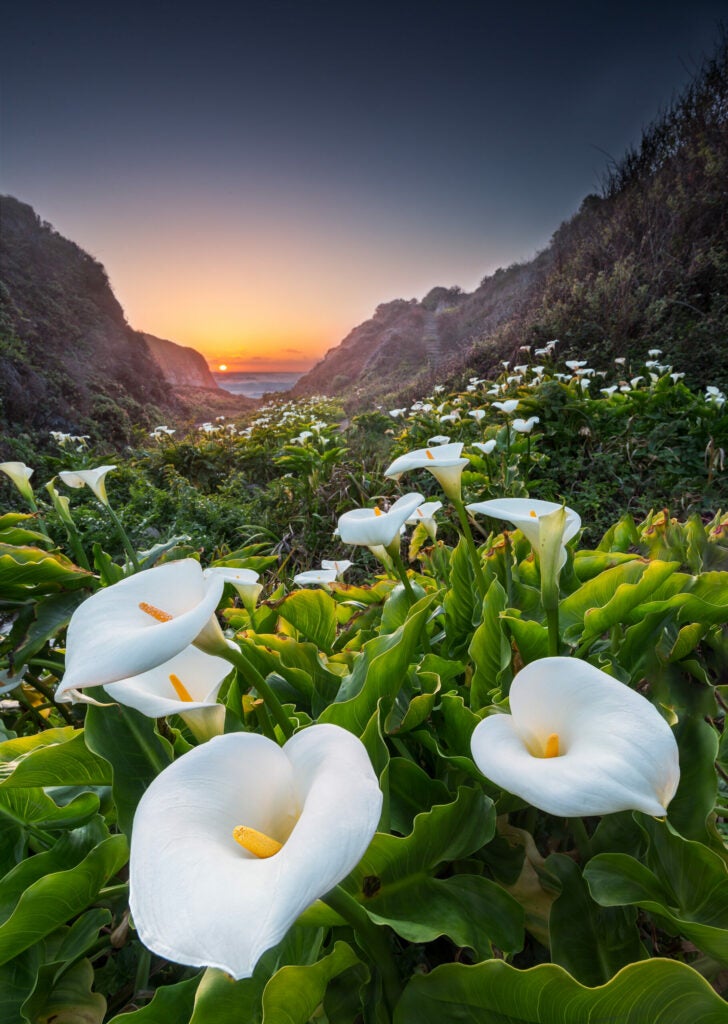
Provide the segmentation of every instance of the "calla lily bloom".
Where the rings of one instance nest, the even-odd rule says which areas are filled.
[[[399,534],[405,522],[414,511],[414,509],[425,501],[424,496],[415,492],[400,497],[386,513],[374,508],[355,509],[345,513],[339,518],[337,529],[341,540],[345,543],[376,548],[389,546]]]
[[[488,779],[547,813],[565,817],[597,815],[632,809],[663,817],[680,781],[678,750],[673,732],[652,703],[622,683],[579,658],[551,657],[531,662],[516,677],[510,688],[510,715],[496,714],[479,723],[472,734],[471,749],[478,768]]]
[[[0,470],[9,477],[24,499],[32,503],[34,502],[33,490],[29,482],[34,470],[22,462],[12,461],[0,463]]]
[[[486,455],[488,455],[492,453],[496,447],[497,443],[497,439],[492,439],[485,442],[473,442],[473,447],[477,448]]]
[[[442,508],[442,503],[438,501],[435,502],[428,502],[417,507],[412,515],[406,520],[406,524],[415,526],[419,524],[423,526],[430,538],[434,541],[436,537],[437,527],[437,523],[433,516]]]
[[[203,571],[204,578],[215,577],[222,579],[224,583],[232,584],[237,591],[245,607],[252,612],[264,587],[258,582],[259,574],[251,569],[226,566],[213,566]]]
[[[383,799],[364,745],[353,734],[332,724],[318,724],[299,732],[281,748],[259,733],[233,733],[215,738],[176,760],[154,780],[140,801],[134,820],[130,864],[130,903],[135,926],[143,943],[156,954],[185,965],[217,967],[238,979],[251,976],[260,955],[280,941],[301,912],[339,883],[359,863],[377,827]]]
[[[479,408],[469,412],[469,415],[473,418],[479,423],[484,419],[486,415],[486,410]]]
[[[540,418],[537,416],[531,416],[526,420],[519,418],[513,419],[512,426],[513,430],[519,433],[529,434],[532,432],[534,425],[540,422]]]
[[[230,663],[221,658],[208,655],[190,645],[174,658],[148,671],[104,686],[106,693],[116,702],[133,708],[150,717],[157,718],[173,714],[179,714],[201,742],[222,733],[224,725],[224,706],[216,702],[221,683],[231,670]]]
[[[80,488],[87,485],[101,502],[105,505],[109,504],[106,490],[105,477],[108,472],[116,468],[116,465],[105,465],[93,470],[61,471],[59,476],[63,483],[72,488]]]
[[[352,566],[352,562],[344,559],[340,560],[329,560],[323,559],[321,562],[321,568],[324,570],[329,570],[333,569],[335,571],[337,579],[342,579],[345,572]]]
[[[450,441],[450,437],[447,435],[435,435],[428,439],[428,446],[438,446],[447,444]]]
[[[310,570],[301,572],[294,576],[293,582],[301,586],[316,585],[320,585],[327,586],[336,581],[337,574],[335,569],[321,569],[317,570]]]
[[[463,442],[438,445],[433,449],[429,448],[416,450],[400,456],[392,462],[385,472],[385,477],[397,480],[405,473],[415,469],[425,468],[435,476],[446,495],[451,499],[459,500],[461,493],[461,480],[463,468],[468,465],[468,460],[461,457]]]
[[[491,517],[509,521],[525,535],[536,553],[542,550],[542,527],[541,520],[563,507],[558,503],[528,498],[503,498],[467,505],[468,511],[483,514]],[[567,507],[564,527],[561,543],[561,551],[557,568],[561,569],[566,561],[566,544],[574,537],[581,527],[581,519],[575,511]]]
[[[139,675],[168,661],[193,643],[210,654],[219,654],[227,644],[214,613],[223,591],[223,579],[218,576],[205,576],[198,562],[192,558],[163,564],[128,577],[93,594],[73,614],[68,628],[66,648],[66,672],[56,692],[58,698],[68,691],[96,685],[104,685]]]
[[[515,399],[510,399],[503,401],[494,401],[492,404],[493,408],[498,409],[506,415],[510,415],[515,412],[519,405],[519,400]]]

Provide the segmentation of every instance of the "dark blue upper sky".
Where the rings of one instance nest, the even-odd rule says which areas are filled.
[[[712,50],[727,4],[709,0],[684,3],[513,5],[465,0],[357,4],[282,0],[253,5],[198,4],[188,12],[178,4],[40,4],[31,1],[6,13],[3,20],[0,189],[31,203],[43,217],[102,260],[133,325],[196,346],[215,359],[242,359],[261,366],[268,351],[289,349],[288,362],[310,362],[383,300],[422,294],[435,284],[474,286],[486,272],[532,255],[599,184],[606,162],[621,155]]]

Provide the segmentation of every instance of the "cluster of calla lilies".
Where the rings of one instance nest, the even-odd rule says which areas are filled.
[[[180,714],[199,744],[158,774],[138,804],[131,837],[130,902],[135,927],[148,949],[180,965],[219,967],[236,978],[250,977],[262,953],[279,942],[304,910],[321,898],[346,919],[346,894],[338,886],[363,858],[379,824],[383,797],[366,749],[358,736],[334,724],[315,723],[299,728],[237,643],[222,631],[216,613],[226,586],[233,586],[248,609],[253,609],[262,589],[255,571],[215,566],[204,570],[195,559],[183,559],[138,572],[93,594],[75,612],[68,627],[65,672],[55,699],[125,704],[153,718]],[[400,455],[384,473],[391,480],[424,468],[435,477],[459,518],[472,563],[474,587],[485,596],[481,556],[472,537],[469,515],[507,521],[524,533],[540,566],[542,598],[548,619],[551,655],[527,664],[511,684],[509,711],[493,707],[473,730],[471,756],[487,781],[547,812],[568,818],[632,809],[663,817],[679,781],[678,749],[670,726],[647,699],[583,660],[558,655],[558,579],[581,523],[575,511],[552,502],[511,498],[462,504],[463,445],[446,443]],[[417,599],[400,555],[400,533],[406,523],[427,522],[434,538],[434,513],[442,506],[413,491],[400,497],[388,510],[361,507],[342,514],[337,531],[342,543],[367,547],[386,565],[394,566],[412,603]],[[217,698],[223,682],[231,671],[262,700],[276,728],[266,736],[253,732],[224,733],[224,708]],[[299,584],[333,584],[350,565],[342,559],[297,577]],[[103,473],[92,482],[101,501]]]

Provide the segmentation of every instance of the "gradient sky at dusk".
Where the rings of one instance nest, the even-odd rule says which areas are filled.
[[[712,51],[726,0],[595,4],[493,3],[483,0],[347,3],[270,0],[253,5],[199,4],[187,11],[177,3],[107,5],[83,2],[44,4],[29,1],[4,13],[0,111],[0,191],[18,197],[104,264],[132,327],[196,347],[212,361],[241,369],[306,369],[385,300],[422,296],[437,283],[472,290],[486,273],[533,255],[598,184],[609,157],[618,158]]]

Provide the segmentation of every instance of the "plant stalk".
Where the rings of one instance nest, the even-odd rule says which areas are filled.
[[[462,500],[451,499],[456,510],[462,529],[468,551],[474,571],[475,579],[481,600],[485,597],[486,589],[485,578],[483,572],[482,567],[468,519],[466,510]]]

